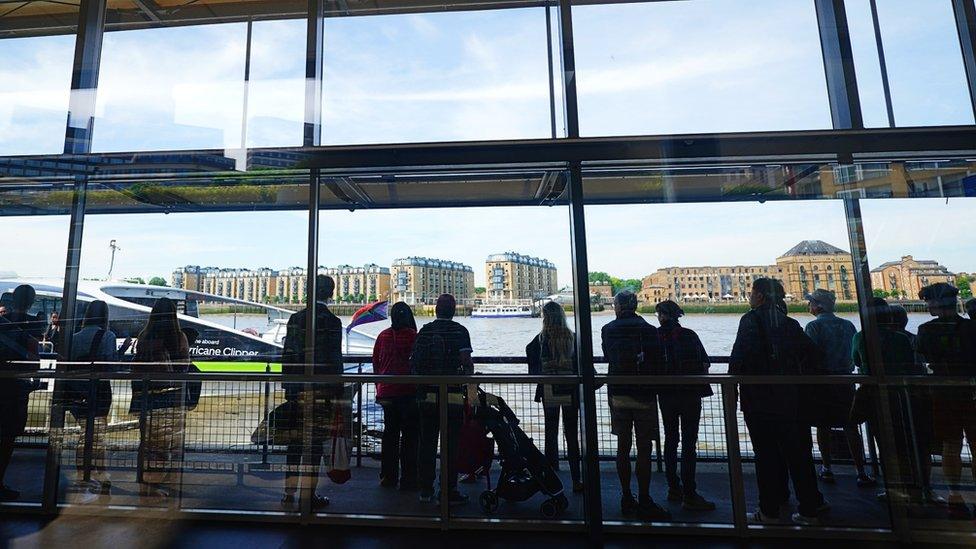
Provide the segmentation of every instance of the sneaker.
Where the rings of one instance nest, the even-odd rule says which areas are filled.
[[[835,478],[834,474],[830,468],[825,467],[821,466],[820,471],[818,476],[821,481],[825,483],[831,484],[835,482]]]
[[[780,523],[780,518],[777,516],[772,516],[764,514],[760,509],[758,509],[748,516],[749,520],[754,523],[763,524],[776,524]]]
[[[877,485],[877,481],[872,477],[865,473],[858,475],[856,483],[858,487],[873,487]]]
[[[112,484],[110,480],[103,480],[98,482],[98,490],[101,495],[110,495],[111,491]]]
[[[682,508],[687,510],[698,511],[712,511],[716,509],[716,504],[706,499],[698,493],[684,496],[682,500]]]
[[[663,508],[651,500],[645,502],[639,503],[637,507],[637,516],[642,520],[646,521],[661,522],[670,521],[672,518],[671,512]]]
[[[454,490],[448,494],[448,504],[451,506],[459,505],[467,503],[469,500],[468,496],[456,490]],[[438,494],[431,499],[435,502],[439,502],[441,496],[439,492]]]
[[[422,489],[419,496],[419,501],[427,503],[432,502],[434,498],[433,489]]]
[[[926,503],[936,505],[942,506],[947,504],[947,500],[939,495],[933,490],[930,488],[924,489],[924,499]]]
[[[330,504],[330,498],[316,494],[312,496],[311,502],[311,506],[313,510],[318,509],[322,509],[326,507]]]
[[[679,486],[670,486],[667,493],[667,501],[674,502],[678,502],[683,500],[684,496],[682,490]]]
[[[798,525],[805,526],[815,526],[820,525],[820,519],[816,516],[805,516],[798,512],[793,514],[791,518],[792,518],[793,523]]]
[[[280,503],[282,507],[289,508],[293,506],[295,502],[295,495],[291,493],[284,493],[281,499]]]
[[[0,483],[0,501],[13,501],[19,499],[20,495],[20,492]]]
[[[625,516],[629,516],[633,515],[636,511],[638,506],[632,495],[625,495],[621,497],[620,505],[621,509],[621,513]]]

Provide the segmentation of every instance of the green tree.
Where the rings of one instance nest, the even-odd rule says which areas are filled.
[[[151,285],[162,286],[166,286],[168,285],[165,279],[156,275],[149,280],[148,284]]]
[[[889,297],[889,293],[884,290],[880,289],[874,289],[873,292],[873,296],[877,298],[885,298]]]
[[[474,289],[476,294],[482,294],[486,293],[486,288],[484,287],[475,287]]]
[[[132,277],[134,278],[129,278],[125,279],[125,282],[135,284],[146,284],[145,280],[143,278],[139,277]]]
[[[956,285],[959,290],[960,294],[959,294],[962,299],[968,299],[973,297],[971,282],[970,277],[961,276],[956,278]]]

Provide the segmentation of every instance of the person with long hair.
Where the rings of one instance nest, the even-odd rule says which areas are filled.
[[[403,491],[416,491],[420,488],[417,479],[418,440],[419,434],[419,412],[416,399],[416,386],[408,384],[377,383],[376,398],[383,408],[384,418],[381,459],[381,487],[398,487]],[[377,375],[407,375],[411,373],[409,359],[417,334],[416,323],[411,309],[405,302],[397,302],[390,309],[391,326],[379,334],[373,349],[373,369]]]
[[[112,388],[109,380],[99,380],[95,382],[95,401],[91,400],[91,381],[70,380],[65,383],[66,410],[72,414],[80,427],[80,431],[75,455],[77,480],[75,488],[86,501],[103,494],[108,494],[111,484],[105,465],[106,460],[105,435],[107,428],[107,421],[112,401]],[[109,329],[109,310],[105,301],[95,300],[87,306],[81,329],[72,335],[70,362],[114,362],[118,360],[115,333]],[[90,471],[85,468],[85,453],[90,415],[92,426],[90,454]]]
[[[134,390],[131,411],[142,411],[144,457],[140,491],[142,496],[159,497],[170,497],[177,486],[182,462],[185,423],[184,392],[177,384],[165,381],[153,381],[141,390]],[[159,298],[152,308],[147,324],[137,339],[135,357],[137,364],[133,367],[143,372],[162,373],[186,373],[189,366],[189,344],[179,325],[175,303],[167,298]]]
[[[573,384],[540,384],[537,388],[535,401],[543,403],[545,430],[545,456],[553,467],[558,471],[559,453],[558,443],[560,411],[562,414],[563,428],[574,492],[581,492],[583,488],[580,470],[580,444],[578,434],[579,400]],[[542,308],[542,329],[525,348],[530,375],[577,375],[579,371],[576,359],[576,336],[569,328],[564,310],[558,303],[548,302]]]

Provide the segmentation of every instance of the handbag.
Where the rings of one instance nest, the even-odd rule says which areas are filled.
[[[252,433],[250,439],[253,444],[258,445],[266,444],[274,446],[284,446],[301,444],[303,437],[302,429],[299,420],[300,415],[299,404],[298,400],[289,400],[274,408]]]
[[[350,461],[351,447],[350,438],[346,436],[343,424],[345,417],[342,405],[336,405],[333,409],[333,416],[331,438],[330,462],[326,473],[330,480],[337,484],[343,484],[351,479]]]

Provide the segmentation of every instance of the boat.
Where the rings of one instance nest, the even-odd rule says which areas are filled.
[[[532,305],[523,304],[519,305],[515,304],[483,304],[476,307],[472,310],[471,317],[476,318],[531,318],[539,315],[536,310]]]
[[[190,358],[201,371],[238,371],[251,372],[280,371],[280,361],[288,319],[293,311],[268,305],[185,289],[110,281],[79,281],[76,318],[82,317],[87,304],[96,300],[105,301],[109,307],[110,327],[117,337],[117,347],[126,349],[123,360],[132,358],[133,344],[145,325],[152,306],[159,298],[166,297],[176,302],[181,327],[196,329],[199,335],[190,348]],[[60,280],[48,279],[0,278],[0,304],[8,303],[15,287],[27,283],[35,289],[37,296],[31,314],[43,314],[45,318],[61,310],[62,284]],[[268,328],[263,332],[240,330],[198,317],[200,303],[239,306],[248,310],[260,309],[268,318]],[[349,331],[343,330],[343,348],[346,355],[371,355],[375,337],[355,329]]]

